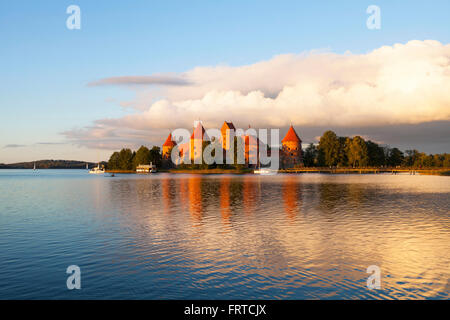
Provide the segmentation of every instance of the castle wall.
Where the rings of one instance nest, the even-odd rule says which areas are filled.
[[[292,141],[289,141],[282,143],[282,149],[280,163],[281,163],[281,167],[285,169],[290,168],[298,167],[303,165],[302,153],[301,144],[297,142]]]

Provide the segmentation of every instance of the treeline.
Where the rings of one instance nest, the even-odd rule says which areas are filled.
[[[151,150],[144,146],[142,146],[136,151],[132,151],[131,149],[125,148],[112,154],[107,164],[107,170],[136,170],[137,165],[147,165],[152,163],[158,167],[160,167],[162,162],[162,157],[160,148],[154,145]]]
[[[98,164],[92,163],[88,163],[83,161],[67,160],[38,160],[40,161],[25,162],[9,164],[0,164],[0,169],[32,169],[36,164],[36,169],[85,169],[87,163],[90,168]]]
[[[369,140],[365,141],[362,137],[356,136],[352,138],[348,137],[339,137],[332,131],[326,131],[320,139],[318,146],[311,143],[304,151],[303,155],[304,165],[308,167],[380,167],[384,166],[391,167],[396,167],[400,166],[421,168],[422,167],[450,167],[450,153],[430,155],[414,150],[406,150],[405,153],[397,148],[391,148],[388,146],[381,146],[376,143]]]

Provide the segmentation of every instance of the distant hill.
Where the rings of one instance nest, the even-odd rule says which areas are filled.
[[[38,160],[40,161],[25,162],[9,164],[0,164],[0,169],[33,169],[35,163],[36,165],[36,169],[86,169],[86,162],[89,168],[93,168],[93,167],[97,166],[97,163],[88,162],[71,160]],[[106,164],[106,162],[102,162],[99,164]]]

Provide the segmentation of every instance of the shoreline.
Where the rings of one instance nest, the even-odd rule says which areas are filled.
[[[334,169],[324,168],[300,168],[296,169],[282,169],[278,170],[278,174],[311,174],[311,173],[344,175],[342,174],[399,174],[422,175],[450,176],[450,168],[430,169],[419,169],[405,168],[389,169],[385,168],[381,169],[377,168],[363,168],[359,169],[347,168]],[[254,174],[254,169],[172,169],[162,169],[157,171],[157,173],[186,174],[203,174],[207,175],[230,174],[240,175],[249,174]],[[134,174],[148,175],[152,173],[137,173],[133,170],[106,170],[105,173],[114,174]],[[37,168],[36,171],[43,170],[87,170],[83,168]],[[0,170],[28,170],[33,171],[33,168],[0,168]]]
[[[395,169],[389,168],[342,168],[338,169],[320,168],[300,168],[296,169],[282,169],[278,170],[278,174],[309,174],[313,173],[326,174],[353,174],[351,175],[360,174],[396,174],[425,175],[450,176],[450,168],[436,169],[419,169],[399,168]],[[207,175],[228,174],[234,174],[238,175],[249,174],[254,174],[254,169],[191,169],[164,169],[157,172],[158,173],[187,174],[203,174]],[[123,174],[139,174],[132,170],[107,170],[106,173]]]

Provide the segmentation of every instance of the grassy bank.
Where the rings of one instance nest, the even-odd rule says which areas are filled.
[[[180,173],[199,174],[244,174],[253,173],[253,169],[219,169],[215,168],[217,169],[172,169],[167,172],[174,173]]]
[[[108,173],[112,173],[129,174],[136,174],[136,171],[132,170],[107,170],[104,172]]]
[[[296,169],[279,170],[279,173],[288,173],[295,174],[316,173],[341,174],[366,174],[389,173],[395,172],[400,173],[414,172],[415,174],[426,175],[431,175],[450,176],[450,169],[447,168],[443,169],[418,169],[396,168],[398,169],[386,168],[381,169],[375,168],[365,168],[361,169],[347,168],[336,169],[324,168],[300,168]],[[210,169],[196,169],[182,168],[178,169],[161,169],[157,172],[164,173],[198,174],[249,174],[253,173],[254,169],[245,168],[243,169],[222,169],[218,168]],[[136,174],[135,170],[106,170],[106,173],[129,174]]]
[[[446,169],[444,170],[422,170],[417,172],[421,174],[422,175],[433,175],[446,176],[450,176],[450,170]]]
[[[182,173],[187,174],[185,173],[192,174],[244,174],[253,173],[253,169],[239,169],[241,170],[235,169],[161,169],[157,171],[160,173]],[[136,171],[130,170],[107,170],[104,172],[108,173],[123,174],[137,174]]]

